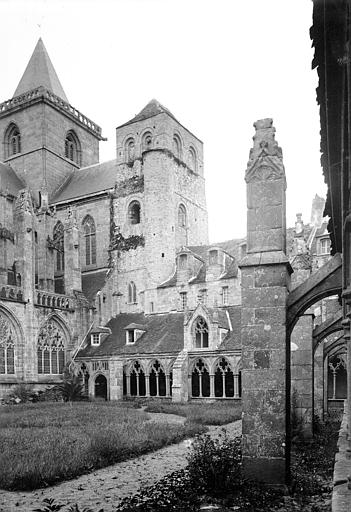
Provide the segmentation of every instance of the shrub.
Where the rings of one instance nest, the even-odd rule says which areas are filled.
[[[191,484],[194,488],[205,490],[208,492],[220,492],[231,489],[235,482],[239,482],[241,466],[241,442],[240,438],[229,438],[225,430],[223,428],[223,434],[220,434],[218,438],[212,438],[207,434],[196,438],[192,445],[189,456],[187,455],[189,476]]]
[[[74,374],[69,372],[67,369],[64,374],[62,383],[58,384],[57,388],[61,394],[64,401],[66,402],[86,400],[87,398],[85,394],[80,376]]]

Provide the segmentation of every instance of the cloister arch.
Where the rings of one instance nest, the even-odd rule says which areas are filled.
[[[108,396],[107,387],[107,380],[106,376],[101,373],[99,373],[95,376],[94,383],[94,394],[95,398],[101,399],[103,400],[107,400]]]

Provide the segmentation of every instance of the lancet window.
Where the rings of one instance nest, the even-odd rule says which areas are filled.
[[[96,229],[94,219],[88,214],[83,221],[83,228],[85,243],[85,262],[86,266],[92,265],[96,265]]]
[[[41,327],[39,334],[37,344],[38,374],[62,374],[64,369],[65,361],[65,354],[66,338],[63,330],[55,320],[50,319]]]
[[[19,130],[16,124],[11,123],[6,132],[4,142],[6,158],[13,156],[21,152],[21,135]]]
[[[136,293],[136,286],[134,282],[132,281],[131,281],[128,286],[128,303],[133,304],[137,302]]]
[[[15,368],[14,359],[15,355],[16,335],[15,331],[9,320],[5,316],[0,313],[0,374],[15,374]]]
[[[185,206],[182,204],[180,204],[178,210],[178,225],[179,227],[186,228],[187,224],[187,214]]]
[[[65,140],[65,157],[79,165],[81,165],[81,148],[79,140],[77,136],[73,130],[70,130],[67,134]]]
[[[173,138],[173,152],[175,156],[179,159],[181,159],[182,155],[182,149],[180,137],[176,134],[175,134]]]
[[[128,210],[128,216],[130,224],[139,224],[141,219],[141,209],[140,204],[138,201],[134,201],[130,203]]]
[[[195,321],[194,329],[195,339],[195,348],[208,348],[209,344],[209,333],[208,326],[204,318],[200,317]]]
[[[54,228],[53,235],[53,239],[56,251],[55,273],[62,273],[64,270],[64,228],[62,222],[58,221]]]

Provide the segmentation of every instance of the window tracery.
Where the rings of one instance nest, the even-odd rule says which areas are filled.
[[[84,219],[82,224],[83,224],[84,237],[85,241],[85,262],[86,266],[92,265],[96,265],[96,229],[94,219],[88,214]]]
[[[11,123],[8,128],[6,132],[4,141],[6,158],[13,156],[21,152],[21,135],[19,130],[16,124]]]
[[[66,338],[63,330],[55,320],[49,319],[41,328],[39,333],[37,345],[38,370],[38,374],[62,374],[64,369],[65,361],[65,354]]]
[[[9,320],[5,316],[0,313],[0,374],[15,374],[14,358],[15,354],[15,345],[17,340],[15,331]]]
[[[53,240],[54,246],[56,250],[56,258],[55,273],[62,273],[64,270],[64,227],[61,221],[58,221],[54,227],[53,236]]]
[[[200,317],[196,320],[194,329],[195,335],[195,348],[208,348],[209,344],[209,333],[208,326],[204,318]]]
[[[208,369],[206,365],[202,359],[198,359],[195,363],[193,367],[192,376],[192,396],[201,398],[202,397],[210,397],[210,377]]]
[[[79,140],[77,136],[73,130],[70,130],[67,134],[65,140],[65,157],[79,165],[81,165],[81,148]]]

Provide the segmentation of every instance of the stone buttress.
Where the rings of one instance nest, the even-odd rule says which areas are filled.
[[[290,347],[286,339],[286,303],[291,270],[286,253],[286,223],[285,200],[286,182],[281,150],[274,139],[275,130],[270,119],[263,119],[255,123],[256,132],[245,177],[247,184],[247,256],[240,262],[242,285],[242,314],[241,337],[242,342],[243,468],[245,477],[258,479],[268,484],[285,484],[288,479],[289,455],[289,440],[286,434],[289,430],[290,377],[289,372]]]

